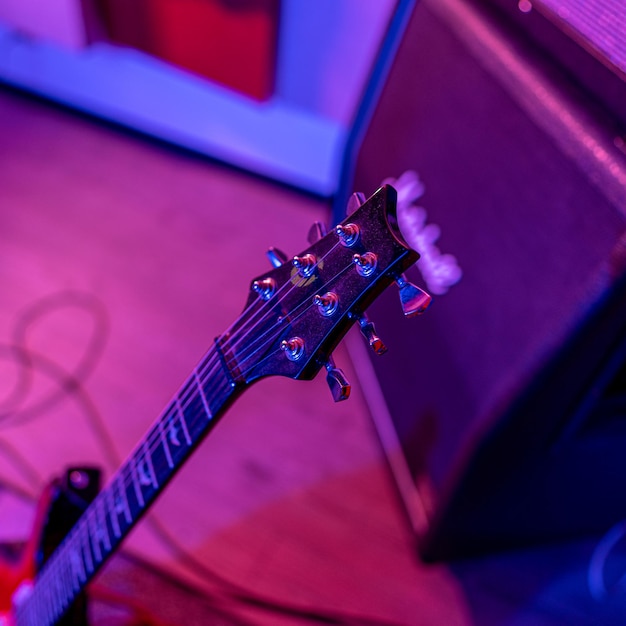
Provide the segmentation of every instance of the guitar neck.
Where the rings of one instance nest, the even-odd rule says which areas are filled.
[[[16,610],[16,626],[52,626],[61,616],[137,522],[202,439],[206,436],[226,409],[243,389],[234,382],[217,342],[192,373],[122,466],[83,514],[62,543],[43,567],[35,582],[32,592]]]
[[[323,236],[321,228],[312,229],[312,244],[288,263],[274,253],[272,270],[252,281],[245,309],[226,334],[219,338],[105,489],[97,496],[38,575],[31,593],[16,609],[14,621],[17,626],[53,626],[143,514],[198,444],[208,433],[227,408],[246,387],[259,378],[278,375],[296,379],[312,379],[324,366],[335,402],[349,397],[349,385],[332,360],[332,351],[356,319],[369,344],[379,353],[381,344],[363,311],[385,289],[394,282],[398,285],[402,307],[406,316],[421,314],[429,304],[430,296],[406,280],[402,273],[420,257],[405,244],[397,225],[395,189],[385,185],[364,203],[356,199],[357,209],[331,232]]]

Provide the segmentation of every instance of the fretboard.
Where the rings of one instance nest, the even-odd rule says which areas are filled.
[[[195,369],[125,462],[87,509],[39,573],[31,594],[16,610],[16,626],[53,626],[143,514],[240,391],[233,381],[216,344]]]

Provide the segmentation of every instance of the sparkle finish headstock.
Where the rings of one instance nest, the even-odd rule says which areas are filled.
[[[334,380],[338,379],[330,358],[333,350],[351,326],[358,320],[371,345],[380,353],[384,352],[369,320],[362,321],[365,310],[391,283],[403,284],[402,273],[419,259],[418,253],[408,247],[397,226],[395,189],[387,185],[380,189],[330,232],[322,237],[320,232],[312,239],[320,238],[290,260],[278,264],[274,260],[285,256],[273,254],[275,268],[253,280],[244,312],[227,334],[220,338],[220,347],[231,367],[233,379],[243,384],[248,384],[264,376],[279,375],[299,379],[310,379],[324,366]]]

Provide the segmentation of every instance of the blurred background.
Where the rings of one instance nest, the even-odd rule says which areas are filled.
[[[93,624],[163,623],[172,624],[620,624],[625,608],[626,293],[624,289],[626,188],[626,5],[618,0],[464,0],[299,2],[292,0],[0,0],[0,483],[0,538],[8,552],[27,538],[41,488],[70,465],[98,465],[109,479],[216,338],[241,314],[251,280],[270,267],[264,252],[274,245],[290,256],[306,248],[311,222],[340,222],[353,190],[369,196],[386,180],[397,188],[399,221],[405,237],[423,256],[406,276],[434,294],[433,306],[420,319],[404,320],[395,287],[371,306],[371,317],[389,351],[375,356],[354,328],[335,356],[353,385],[350,401],[334,404],[322,375],[308,383],[273,377],[250,388],[193,456],[94,582],[91,607]]]

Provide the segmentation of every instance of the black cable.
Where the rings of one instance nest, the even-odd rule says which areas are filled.
[[[0,438],[0,450],[9,461],[26,480],[34,491],[40,491],[44,482],[43,478],[35,466],[11,444],[3,438]]]
[[[29,361],[33,369],[48,376],[63,392],[62,396],[58,393],[51,394],[37,404],[11,413],[10,427],[24,423],[33,419],[42,417],[46,409],[59,402],[61,398],[65,399],[72,398],[77,402],[103,453],[110,470],[116,470],[119,465],[119,457],[114,443],[95,405],[90,396],[85,390],[80,380],[68,373],[64,369],[44,355],[28,350]],[[4,358],[24,348],[12,345],[0,344],[0,358]]]
[[[54,406],[63,401],[76,389],[82,387],[95,369],[103,353],[108,340],[110,325],[106,307],[99,299],[90,294],[77,291],[61,291],[39,299],[19,314],[13,331],[11,344],[3,346],[4,355],[0,356],[15,363],[18,368],[18,378],[11,393],[0,405],[0,422],[23,423],[51,410]],[[46,373],[53,372],[53,377],[59,385],[58,390],[49,394],[26,408],[23,407],[32,388],[34,370],[39,369],[32,362],[32,356],[36,353],[28,347],[28,332],[34,324],[53,312],[65,308],[74,308],[81,309],[88,313],[92,322],[92,331],[87,345],[80,360],[70,374],[56,364],[39,353],[38,357],[39,363],[45,362]]]
[[[278,612],[285,615],[319,623],[346,626],[407,626],[398,622],[379,618],[326,609],[306,608],[266,597],[256,593],[228,579],[205,565],[180,545],[154,516],[150,516],[147,520],[158,537],[190,570],[201,578],[207,578],[230,589],[229,596],[236,601],[267,611]]]
[[[13,333],[13,344],[0,344],[0,358],[11,361],[19,368],[17,381],[8,396],[0,405],[0,424],[15,426],[41,417],[59,403],[70,398],[78,403],[111,469],[115,471],[121,463],[115,444],[101,415],[83,385],[94,371],[104,351],[109,333],[109,318],[104,304],[92,295],[74,291],[64,291],[42,298],[26,309],[19,317]],[[159,540],[193,573],[222,587],[221,596],[210,598],[206,601],[233,602],[310,622],[342,626],[404,626],[397,622],[366,616],[298,606],[258,594],[226,578],[201,562],[177,542],[154,515],[148,514],[147,521]],[[70,373],[53,360],[27,347],[29,329],[49,313],[65,307],[81,308],[93,315],[93,329],[89,342],[77,366]],[[42,482],[35,469],[9,444],[4,445],[0,439],[0,449],[30,482]],[[43,373],[57,385],[57,389],[31,405],[26,405],[32,386],[35,372]]]

